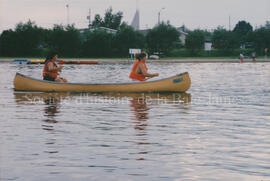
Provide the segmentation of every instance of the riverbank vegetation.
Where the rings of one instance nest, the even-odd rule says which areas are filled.
[[[96,15],[95,19],[90,27],[82,30],[76,29],[74,25],[62,26],[64,25],[54,25],[53,29],[48,29],[40,27],[30,20],[25,23],[18,23],[14,30],[11,29],[3,31],[0,36],[0,57],[44,57],[51,50],[57,51],[63,57],[70,57],[72,58],[79,57],[83,58],[100,57],[104,58],[109,57],[129,57],[129,48],[139,48],[146,51],[150,54],[157,54],[163,57],[231,57],[235,56],[238,57],[240,53],[250,56],[252,52],[256,52],[257,56],[261,56],[265,54],[265,48],[270,49],[270,22],[266,22],[266,24],[255,29],[247,21],[239,21],[232,31],[219,27],[212,31],[196,29],[197,30],[188,30],[185,28],[180,29],[173,26],[168,22],[164,22],[146,31],[141,31],[135,30],[126,23],[122,21],[123,16],[122,12],[113,13],[110,7],[106,12],[103,19],[100,15]],[[211,43],[212,46],[210,51],[205,51],[204,47],[206,43]],[[181,42],[180,36],[185,30],[185,42]],[[113,33],[107,30],[115,30]]]

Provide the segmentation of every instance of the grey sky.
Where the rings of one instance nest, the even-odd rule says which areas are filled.
[[[239,20],[245,20],[251,23],[253,27],[264,25],[266,21],[270,21],[270,0],[139,0],[140,18],[140,29],[151,28],[157,23],[158,17],[158,13],[163,6],[165,9],[161,11],[161,20],[165,21],[169,20],[173,26],[180,26],[184,24],[191,29],[199,28],[204,29],[213,29],[220,25],[229,28],[229,16],[231,16],[231,27],[233,28]],[[114,12],[121,11],[124,13],[124,20],[130,24],[135,13],[136,9],[136,0],[0,0],[0,32],[6,29],[12,28],[13,29],[18,22],[25,22],[29,19],[36,22],[36,25],[47,28],[52,28],[54,24],[67,24],[67,13],[66,4],[69,4],[70,16],[70,23],[75,23],[75,27],[80,28],[86,28],[88,24],[86,17],[90,7],[92,11],[92,20],[95,14],[99,14],[103,16],[106,9],[112,6]]]

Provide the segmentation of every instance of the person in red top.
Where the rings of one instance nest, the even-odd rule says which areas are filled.
[[[58,54],[54,52],[52,52],[46,57],[45,64],[43,70],[43,80],[51,81],[62,82],[67,82],[67,79],[63,78],[61,78],[58,76],[62,69],[62,65],[58,66],[56,62],[57,58],[58,58]]]
[[[135,61],[131,72],[129,78],[134,79],[132,80],[144,81],[148,80],[150,78],[155,77],[160,75],[157,73],[151,74],[146,71],[148,70],[145,62],[147,58],[147,54],[144,52],[141,53],[137,54],[136,53],[135,57],[137,60]]]

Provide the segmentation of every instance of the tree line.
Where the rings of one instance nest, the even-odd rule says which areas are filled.
[[[0,36],[0,56],[5,57],[45,57],[49,51],[57,51],[61,57],[128,57],[129,48],[139,48],[145,50],[151,54],[158,53],[164,56],[231,56],[238,55],[240,51],[248,54],[254,51],[259,55],[263,54],[265,48],[270,48],[270,22],[266,22],[265,26],[254,29],[247,21],[239,21],[232,31],[227,30],[223,27],[219,27],[213,31],[202,30],[198,29],[191,31],[182,26],[182,30],[187,32],[185,44],[180,39],[180,32],[168,22],[157,25],[153,28],[144,33],[140,31],[135,30],[124,22],[122,22],[123,14],[122,12],[113,13],[112,9],[108,8],[103,19],[100,15],[96,15],[90,28],[83,31],[76,29],[74,25],[63,26],[61,25],[56,25],[51,29],[46,29],[38,26],[32,21],[17,24],[14,30],[9,29],[2,32]],[[212,43],[213,50],[205,54],[204,49],[204,45],[207,41]],[[103,28],[115,29],[115,33],[108,32]]]
[[[202,55],[206,52],[202,52],[205,42],[210,41],[212,44],[213,50],[209,52],[210,55],[217,56],[232,56],[239,55],[239,53],[243,53],[249,56],[252,52],[256,52],[257,55],[264,55],[266,48],[270,49],[270,23],[268,20],[265,25],[255,29],[246,21],[239,21],[236,25],[232,31],[227,30],[223,27],[218,27],[212,32],[200,30],[189,31],[186,41],[186,47],[190,53],[190,55]]]

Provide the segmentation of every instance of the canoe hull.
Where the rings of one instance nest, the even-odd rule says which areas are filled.
[[[190,88],[191,82],[190,78],[188,73],[181,74],[165,79],[153,81],[131,83],[107,84],[92,84],[70,83],[63,83],[55,82],[40,80],[28,77],[24,75],[17,73],[14,80],[14,89],[17,91],[29,91],[52,92],[123,92],[127,93],[127,92],[131,93],[148,92],[185,92]]]

